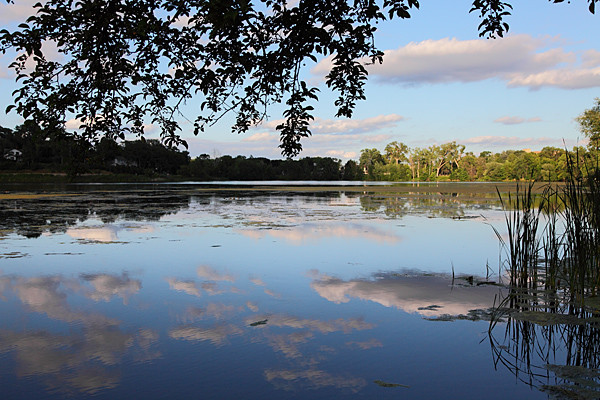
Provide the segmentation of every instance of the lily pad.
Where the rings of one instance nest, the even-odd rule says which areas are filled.
[[[374,383],[381,387],[391,388],[400,387],[404,388],[408,388],[411,386],[395,383],[391,383],[380,380],[375,380]]]
[[[268,319],[264,319],[264,320],[257,321],[249,324],[249,326],[256,327],[254,326],[266,325],[268,321]]]
[[[570,315],[537,311],[523,311],[510,315],[515,319],[530,322],[541,326],[564,325],[585,325],[589,323],[596,323],[600,322],[600,318],[581,318],[574,315]]]
[[[585,307],[592,309],[594,311],[600,311],[600,296],[595,296],[591,297],[585,298],[584,303]]]
[[[10,253],[6,253],[0,254],[0,258],[8,258],[12,259],[16,258],[20,258],[28,256],[28,254],[27,253],[15,252],[8,252]]]
[[[600,379],[600,370],[596,369],[586,368],[582,366],[564,365],[557,365],[549,364],[543,367],[554,373],[556,377],[564,382],[556,385],[545,385],[540,388],[542,391],[548,393],[555,398],[562,399],[577,399],[588,400],[600,398],[600,384],[597,379]]]

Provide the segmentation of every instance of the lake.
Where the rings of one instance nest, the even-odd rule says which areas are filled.
[[[101,185],[43,186],[4,186],[0,195],[0,390],[3,399],[79,398],[332,399],[398,399],[450,398],[461,399],[548,398],[548,385],[556,385],[568,379],[552,366],[569,364],[569,349],[558,341],[544,342],[545,326],[532,325],[531,332],[540,332],[536,340],[519,341],[521,325],[501,319],[490,332],[490,310],[506,293],[499,241],[492,227],[505,234],[504,217],[493,184],[366,185],[340,186],[305,182],[295,186],[281,183]],[[539,351],[551,345],[552,352]]]

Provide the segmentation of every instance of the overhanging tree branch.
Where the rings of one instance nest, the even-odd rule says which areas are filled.
[[[174,145],[186,143],[177,133],[181,129],[175,117],[183,113],[182,106],[194,96],[202,96],[200,109],[194,118],[194,133],[197,134],[229,113],[235,114],[234,132],[244,132],[265,119],[269,106],[284,102],[288,107],[284,113],[285,122],[279,126],[282,154],[289,157],[297,155],[302,149],[300,141],[311,134],[312,107],[309,103],[317,99],[317,89],[308,87],[300,78],[300,68],[323,57],[332,56],[333,65],[326,78],[328,87],[338,94],[336,117],[351,117],[357,102],[365,99],[364,87],[368,75],[363,60],[381,64],[384,53],[375,46],[375,35],[379,21],[396,18],[407,19],[420,5],[418,0],[301,0],[297,3],[280,0],[49,0],[34,7],[38,10],[14,31],[0,30],[0,52],[13,49],[20,53],[11,67],[15,69],[20,86],[14,94],[14,105],[9,106],[25,118],[32,118],[43,126],[64,126],[68,119],[75,118],[83,123],[82,139],[96,141],[103,137],[123,137],[128,133],[144,136],[144,120],[149,119],[160,125],[163,142]],[[506,21],[513,7],[508,3],[496,0],[474,0],[470,11],[479,13],[479,33],[489,38],[502,37],[509,27]],[[43,45],[52,42],[64,59],[49,61],[44,57]],[[588,0],[590,12],[594,13],[597,0]],[[548,0],[557,4],[563,0]]]

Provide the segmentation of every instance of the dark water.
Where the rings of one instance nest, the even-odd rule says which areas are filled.
[[[398,399],[451,398],[455,399],[548,398],[529,377],[499,363],[489,336],[489,309],[504,289],[484,281],[499,282],[498,241],[489,223],[502,230],[502,214],[496,203],[402,194],[373,195],[350,192],[304,193],[271,191],[205,192],[191,185],[66,187],[63,196],[0,200],[0,390],[3,399],[78,398],[329,399],[333,398]],[[495,350],[506,348],[503,322],[496,326]]]

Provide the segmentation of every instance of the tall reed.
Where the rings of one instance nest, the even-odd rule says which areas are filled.
[[[548,184],[538,200],[534,198],[532,182],[523,189],[517,184],[516,194],[509,194],[506,200],[499,198],[505,211],[505,217],[508,233],[506,240],[495,230],[506,252],[506,265],[511,287],[525,289],[563,290],[570,295],[569,301],[575,301],[582,305],[586,296],[596,295],[600,284],[600,177],[597,160],[594,164],[587,160],[581,161],[578,152],[572,153],[566,152],[568,181],[563,185]]]
[[[537,198],[533,193],[533,182],[524,188],[517,186],[516,193],[500,199],[504,210],[508,233],[505,238],[494,228],[504,250],[504,264],[510,279],[509,293],[494,310],[490,323],[489,336],[496,366],[502,364],[514,373],[517,378],[550,394],[559,394],[569,398],[600,398],[600,330],[598,301],[589,298],[597,295],[600,288],[600,167],[598,161],[582,160],[577,153],[566,153],[567,182],[563,185],[548,184]],[[503,340],[494,334],[495,327],[506,318],[506,327]],[[554,384],[550,383],[551,371],[554,376]],[[558,358],[561,354],[566,357],[562,361]],[[577,376],[585,371],[585,377]]]
[[[545,249],[547,254],[546,261],[547,268],[555,279],[566,279],[566,287],[572,296],[572,300],[582,303],[586,295],[595,295],[600,284],[600,186],[598,180],[598,167],[597,162],[593,164],[588,160],[581,161],[578,152],[574,154],[567,152],[567,171],[568,180],[564,186],[546,191],[544,195],[546,208],[545,212],[549,216],[549,225],[546,230]],[[558,219],[563,223],[557,232],[556,226]]]
[[[509,192],[506,201],[497,190],[502,206],[505,211],[505,220],[509,234],[506,239],[494,228],[496,234],[506,252],[506,266],[510,279],[511,287],[527,288],[537,284],[538,273],[539,245],[538,228],[540,217],[540,209],[535,207],[533,192],[533,181],[524,190],[517,184],[515,195]]]

